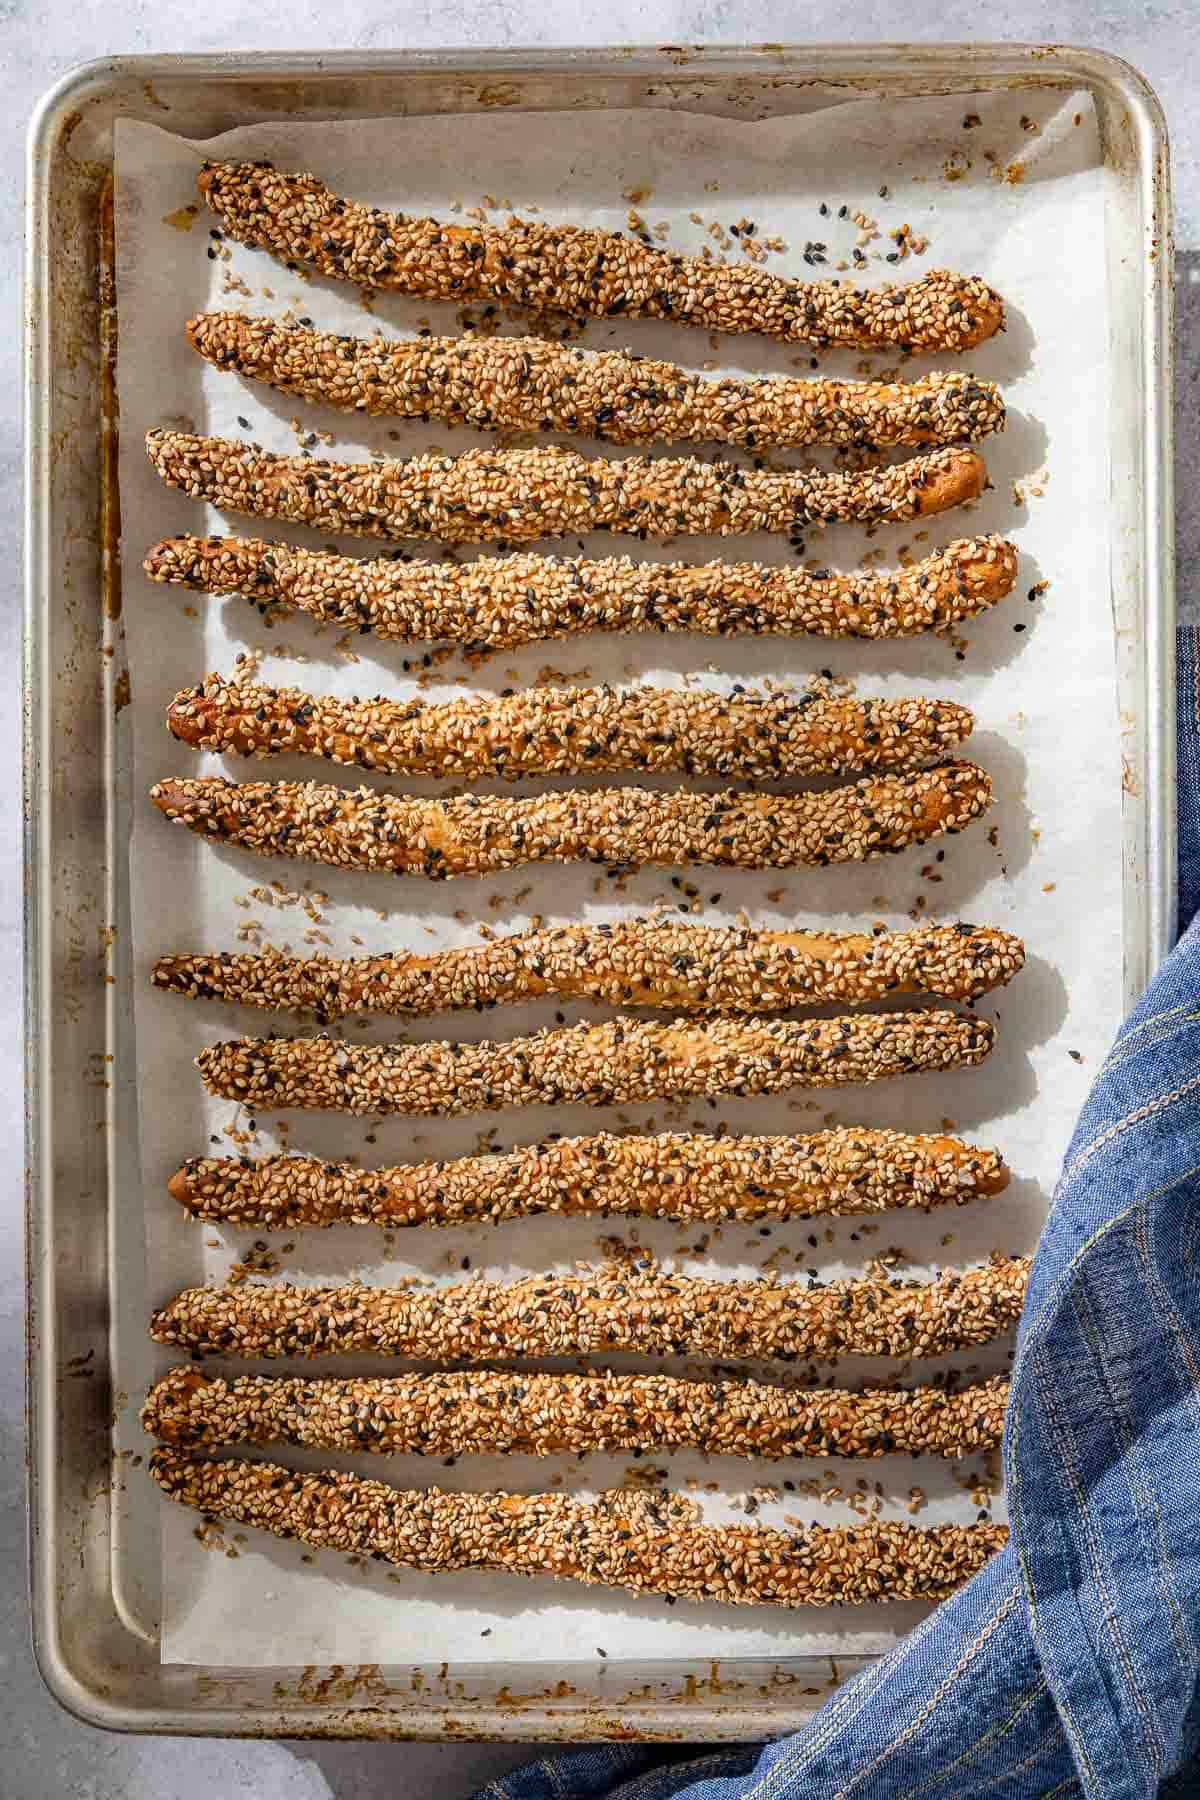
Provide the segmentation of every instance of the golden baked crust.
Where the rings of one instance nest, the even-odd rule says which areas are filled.
[[[790,794],[735,789],[716,794],[631,787],[559,791],[523,799],[473,793],[447,800],[394,796],[372,788],[350,790],[311,783],[233,783],[219,777],[165,779],[150,789],[150,797],[168,819],[199,834],[255,852],[336,866],[445,879],[537,863],[595,862],[614,867],[703,865],[748,868],[821,867],[873,858],[960,831],[986,811],[992,794],[989,776],[974,764],[955,760],[929,769],[865,778],[831,790]]]
[[[663,1218],[714,1223],[881,1213],[890,1209],[959,1204],[1004,1191],[1010,1174],[998,1152],[943,1135],[916,1136],[888,1130],[841,1127],[796,1136],[606,1133],[548,1141],[503,1152],[372,1169],[297,1155],[192,1158],[166,1184],[173,1198],[195,1219],[277,1230],[348,1223],[394,1228],[500,1222],[549,1212]]]
[[[565,1494],[445,1493],[437,1489],[400,1490],[333,1469],[303,1475],[277,1465],[233,1459],[208,1462],[162,1446],[149,1459],[149,1472],[165,1494],[205,1516],[248,1525],[312,1546],[431,1572],[476,1568],[555,1577],[647,1594],[735,1604],[769,1603],[791,1607],[945,1597],[981,1568],[1007,1540],[1007,1527],[989,1524],[922,1527],[876,1520],[784,1531],[759,1525],[703,1525],[694,1502],[679,1494],[616,1489],[588,1502]]]
[[[626,557],[560,558],[523,552],[458,564],[386,557],[368,560],[266,540],[186,536],[162,539],[148,550],[143,567],[152,580],[219,595],[241,594],[260,607],[302,611],[321,624],[403,642],[445,640],[481,649],[508,647],[591,632],[692,632],[709,636],[765,635],[884,639],[947,631],[986,610],[1013,590],[1017,565],[1015,546],[995,535],[959,540],[901,568],[840,573],[828,568],[781,567],[750,563],[640,563]]]
[[[963,447],[937,447],[903,462],[852,471],[758,469],[688,457],[596,459],[562,447],[473,450],[454,456],[428,454],[397,461],[346,463],[266,451],[254,444],[157,428],[145,435],[151,465],[168,485],[225,510],[306,524],[327,532],[461,544],[490,542],[508,545],[601,530],[662,539],[685,533],[731,535],[762,531],[794,534],[815,523],[913,521],[979,498],[987,483],[987,468],[977,452]]]
[[[486,431],[556,431],[626,444],[715,442],[753,449],[818,445],[872,448],[971,442],[1004,428],[1005,408],[996,385],[970,375],[934,373],[909,383],[738,376],[706,378],[668,362],[614,350],[590,351],[536,338],[458,338],[360,339],[233,312],[201,313],[187,323],[190,345],[218,369],[262,382],[301,399],[358,413],[442,421]]]

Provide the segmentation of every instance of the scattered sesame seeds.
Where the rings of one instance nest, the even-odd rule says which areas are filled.
[[[351,1282],[337,1287],[300,1287],[281,1282],[185,1289],[151,1316],[150,1335],[155,1342],[241,1359],[358,1354],[411,1357],[440,1362],[631,1352],[647,1356],[693,1355],[721,1361],[830,1359],[849,1354],[924,1358],[991,1342],[1010,1331],[1020,1317],[1030,1259],[995,1257],[984,1265],[922,1283],[881,1276],[820,1284],[801,1279],[710,1280],[613,1263],[583,1275],[540,1274],[509,1283],[476,1278],[438,1288],[377,1288]]]
[[[534,1104],[617,1104],[686,1096],[775,1093],[797,1086],[820,1087],[871,1082],[907,1074],[973,1066],[983,1061],[994,1045],[995,1027],[984,1018],[941,1011],[862,1014],[800,1021],[717,1018],[700,1025],[683,1018],[667,1024],[623,1017],[611,1022],[553,1029],[506,1041],[355,1044],[329,1037],[234,1039],[207,1046],[195,1059],[208,1092],[255,1109],[304,1108],[375,1115],[389,1112],[441,1117]]]
[[[494,939],[478,947],[350,958],[296,957],[271,948],[258,953],[182,954],[160,957],[153,970],[154,986],[192,998],[217,999],[278,1011],[315,1013],[322,1023],[360,1012],[423,1016],[452,1009],[482,1009],[544,996],[578,996],[617,1004],[660,1007],[689,1012],[766,1013],[823,1001],[870,1001],[892,994],[926,993],[967,1001],[1006,983],[1024,964],[1022,941],[998,929],[956,923],[882,934],[750,930],[635,919],[610,924],[554,926]]]
[[[699,689],[542,687],[490,698],[466,697],[433,705],[420,700],[346,699],[246,681],[240,669],[230,682],[217,673],[176,695],[166,714],[171,735],[197,748],[264,758],[279,754],[304,754],[379,772],[503,777],[635,770],[766,778],[911,767],[956,753],[975,725],[970,709],[951,701],[909,697],[891,700],[806,692],[797,696],[737,688],[730,696]]]
[[[151,579],[217,594],[241,594],[259,606],[277,605],[308,613],[323,623],[401,641],[446,639],[473,646],[498,648],[593,631],[688,631],[709,635],[766,634],[875,639],[947,630],[982,611],[1012,591],[1016,574],[1016,548],[997,536],[961,540],[894,572],[864,570],[852,574],[716,562],[704,565],[636,563],[627,558],[563,559],[521,553],[464,564],[407,562],[388,558],[371,561],[265,541],[184,536],[162,540],[149,550],[144,566]]]
[[[946,1136],[923,1136],[854,1127],[840,1127],[795,1137],[660,1133],[557,1138],[509,1151],[375,1169],[284,1154],[258,1158],[191,1158],[168,1182],[169,1193],[194,1219],[275,1230],[349,1223],[386,1228],[492,1223],[548,1213],[612,1215],[709,1222],[872,1214],[896,1208],[922,1208],[992,1197],[1008,1185],[1009,1173],[999,1153]]]
[[[848,1391],[780,1387],[757,1381],[701,1382],[654,1374],[553,1374],[480,1371],[318,1379],[248,1375],[226,1379],[182,1365],[153,1385],[140,1415],[144,1430],[175,1447],[284,1444],[339,1451],[439,1456],[494,1453],[535,1455],[652,1452],[694,1448],[709,1454],[773,1458],[800,1456],[878,1457],[889,1453],[959,1457],[996,1446],[1001,1439],[1009,1382],[998,1376],[954,1390],[942,1386]]]
[[[911,384],[736,376],[707,380],[674,364],[615,350],[592,352],[536,338],[416,338],[396,342],[323,333],[236,313],[204,313],[188,321],[187,334],[193,348],[215,366],[306,400],[360,413],[437,420],[487,431],[530,430],[570,432],[621,444],[712,442],[749,447],[828,445],[859,447],[950,444],[974,440],[1004,428],[1004,405],[996,385],[970,375],[935,373]]]
[[[150,790],[150,798],[173,823],[262,855],[284,855],[335,866],[448,878],[540,862],[594,861],[613,867],[703,864],[756,868],[832,865],[893,853],[946,833],[956,833],[987,810],[992,786],[986,773],[968,762],[947,762],[930,769],[868,778],[834,789],[796,794],[735,790],[714,794],[634,788],[571,790],[522,799],[473,794],[449,799],[400,798],[366,787],[354,791],[308,783],[232,783],[220,777],[162,780]]]
[[[936,270],[910,285],[862,289],[835,281],[803,283],[766,273],[757,263],[709,263],[656,248],[642,241],[601,230],[511,218],[502,226],[468,227],[406,217],[337,197],[312,174],[285,175],[262,163],[206,163],[197,180],[200,192],[230,237],[359,286],[460,301],[492,299],[529,311],[600,317],[661,317],[719,332],[759,332],[785,340],[868,348],[891,343],[915,350],[956,350],[974,347],[1004,327],[1004,303],[982,280]]]

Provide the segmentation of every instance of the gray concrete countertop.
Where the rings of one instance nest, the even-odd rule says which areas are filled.
[[[478,0],[468,9],[420,0],[351,0],[333,11],[316,0],[211,0],[197,9],[121,0],[0,0],[0,60],[8,94],[0,129],[0,282],[7,325],[0,342],[0,509],[13,539],[21,513],[19,461],[19,300],[23,140],[30,111],[44,90],[74,63],[115,53],[343,47],[518,46],[596,43],[931,40],[949,26],[960,39],[1066,42],[1106,49],[1139,67],[1156,89],[1167,112],[1173,151],[1178,252],[1179,595],[1185,619],[1200,618],[1200,495],[1191,473],[1200,443],[1195,404],[1200,376],[1200,122],[1187,86],[1200,61],[1200,9],[1190,0],[1061,0],[1055,7],[1019,0],[1001,16],[986,0],[961,0],[951,17],[916,14],[899,0],[864,0],[853,10],[831,0],[751,5],[745,0],[611,0],[585,23],[571,0]],[[79,1725],[47,1698],[28,1647],[23,1462],[23,1266],[20,1161],[22,1106],[20,788],[20,586],[15,542],[9,542],[9,578],[0,617],[0,753],[10,774],[0,788],[0,830],[11,849],[0,868],[0,1123],[10,1175],[0,1214],[0,1561],[6,1602],[0,1609],[0,1792],[9,1800],[283,1800],[418,1800],[435,1790],[443,1800],[460,1800],[524,1757],[495,1747],[223,1742],[122,1738]]]

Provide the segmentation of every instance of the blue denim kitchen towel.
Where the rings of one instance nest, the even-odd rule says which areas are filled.
[[[1200,916],[1200,643],[1192,630],[1178,634],[1180,925],[1189,927],[1118,1036],[1077,1125],[1036,1257],[1019,1334],[1003,1453],[1012,1539],[988,1567],[881,1660],[843,1686],[801,1732],[773,1744],[711,1751],[597,1745],[526,1766],[482,1790],[489,1800],[912,1800],[1135,1800],[1200,1793]]]

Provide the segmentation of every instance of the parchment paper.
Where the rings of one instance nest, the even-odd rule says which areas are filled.
[[[513,1274],[602,1259],[606,1233],[694,1271],[850,1273],[894,1245],[917,1274],[1033,1246],[1070,1125],[1120,1012],[1119,737],[1107,582],[1102,178],[1094,117],[1087,97],[1043,89],[1016,97],[842,103],[803,118],[753,124],[667,112],[418,119],[244,129],[202,146],[135,122],[117,126],[122,508],[135,784],[219,767],[167,738],[162,711],[175,690],[261,649],[263,678],[340,693],[489,692],[532,679],[805,682],[822,670],[856,678],[866,693],[943,692],[978,709],[977,755],[996,780],[993,815],[959,838],[865,867],[806,872],[646,871],[618,886],[594,868],[527,870],[440,885],[326,871],[208,846],[141,805],[131,847],[142,1166],[146,1267],[128,1256],[118,1334],[121,1445],[146,1453],[135,1415],[147,1379],[175,1359],[146,1344],[144,1311],[184,1285],[223,1276],[258,1236],[185,1221],[162,1185],[179,1162],[250,1128],[229,1104],[207,1102],[191,1060],[206,1040],[296,1026],[286,1019],[154,994],[148,972],[161,952],[262,943],[336,953],[474,942],[479,921],[506,932],[541,918],[599,920],[701,900],[704,920],[773,926],[968,917],[1025,935],[1030,962],[1017,984],[982,1005],[1000,1024],[1000,1046],[982,1071],[764,1101],[606,1112],[538,1109],[450,1122],[258,1116],[249,1145],[390,1161],[497,1146],[631,1122],[787,1132],[833,1121],[959,1131],[1003,1148],[1015,1177],[1003,1199],[924,1216],[712,1231],[583,1219],[526,1221],[487,1231],[291,1233],[270,1245],[290,1280],[463,1278],[463,1270]],[[468,447],[474,433],[325,413],[214,372],[185,347],[183,322],[203,307],[246,307],[358,333],[460,330],[454,307],[358,295],[214,238],[208,214],[192,212],[195,170],[206,152],[315,168],[341,191],[410,212],[525,211],[625,228],[631,204],[672,248],[741,254],[729,227],[744,219],[787,245],[768,265],[804,276],[806,244],[825,244],[823,275],[851,259],[857,211],[881,228],[866,244],[868,281],[943,265],[983,273],[1011,303],[1008,334],[963,360],[1003,384],[1012,409],[1007,435],[984,446],[994,487],[973,511],[874,534],[839,526],[812,540],[807,553],[846,568],[879,551],[887,564],[965,533],[1001,529],[1023,553],[1016,593],[951,641],[866,645],[675,637],[583,638],[501,653],[479,667],[360,637],[348,648],[295,617],[268,624],[247,604],[152,586],[139,572],[144,546],[168,532],[261,529],[251,521],[222,521],[157,483],[141,449],[144,429],[168,420],[293,451],[304,434],[318,456]],[[805,1613],[680,1606],[501,1576],[420,1577],[226,1529],[216,1547],[198,1542],[194,1514],[163,1502],[161,1648],[165,1661],[250,1664],[542,1661],[863,1651],[885,1648],[921,1614],[914,1606]],[[804,1481],[878,1496],[884,1517],[903,1517],[915,1486],[921,1523],[976,1516],[963,1471],[906,1462],[755,1465],[678,1456],[665,1463],[674,1484],[696,1483],[708,1516],[731,1516],[762,1485],[761,1520],[849,1517],[841,1501],[803,1492]],[[404,1456],[357,1463],[399,1485],[597,1489],[621,1481],[627,1462],[467,1458],[451,1469]],[[807,370],[809,353],[748,338],[720,341],[655,322],[592,323],[585,345],[625,345],[710,369]],[[649,545],[599,538],[586,548],[646,556],[788,558],[786,544],[756,539]],[[158,1528],[159,1502],[141,1471],[129,1470],[121,1529],[129,1543]],[[500,1036],[587,1012],[550,1003],[490,1014],[486,1029]],[[227,765],[227,773],[357,783],[357,774],[294,761]],[[410,1025],[413,1037],[486,1034],[475,1016]],[[890,268],[891,230],[928,236],[928,250]],[[829,372],[879,374],[897,358],[827,357]],[[865,1363],[816,1373],[837,1382],[891,1373]],[[957,1365],[1003,1369],[1004,1345]],[[404,1021],[374,1021],[365,1036],[401,1036]]]

